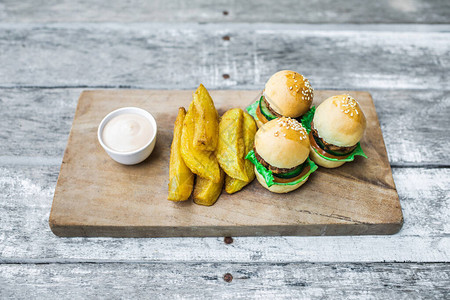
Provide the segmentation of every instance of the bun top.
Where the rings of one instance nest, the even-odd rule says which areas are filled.
[[[275,167],[282,168],[293,168],[303,163],[308,158],[310,143],[306,130],[299,122],[294,119],[283,117],[269,121],[260,127],[255,136],[255,147],[256,151],[266,162]]]
[[[359,103],[352,97],[348,95],[337,95],[327,99],[317,107],[313,120],[314,128],[318,131],[319,137],[323,139],[327,142],[342,147],[347,147],[352,146],[359,142],[363,135],[366,127],[366,119],[363,112],[360,107]]]
[[[313,98],[313,90],[307,78],[300,74],[289,70],[284,70],[276,73],[270,77],[265,86],[264,95],[273,110],[284,116],[294,118],[298,117],[306,113],[310,108]]]

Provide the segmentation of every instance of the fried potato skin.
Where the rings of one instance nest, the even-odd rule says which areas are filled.
[[[217,150],[217,159],[221,167],[228,176],[244,181],[248,181],[248,177],[245,171],[244,160],[245,162],[244,155],[245,148],[243,136],[243,111],[239,108],[233,108],[224,113],[219,124],[219,140]]]
[[[248,184],[254,180],[255,174],[253,164],[249,160],[245,160],[245,170],[248,177],[248,181],[244,181],[237,179],[231,177],[227,175],[225,179],[225,190],[228,194],[232,194],[239,191]],[[244,156],[252,150],[254,144],[254,140],[257,129],[256,124],[252,116],[245,112],[244,111],[243,134],[245,149]]]
[[[183,124],[185,118],[186,112],[184,108],[180,106],[175,123],[174,130],[174,134],[171,146],[170,159],[168,193],[168,200],[175,201],[186,201],[192,193],[194,181],[194,175],[184,162],[182,158],[180,149]]]
[[[194,188],[193,197],[194,203],[199,205],[210,206],[216,202],[220,195],[222,191],[225,175],[224,171],[220,169],[220,181],[217,183],[215,183],[210,180],[201,177],[197,177],[196,183]]]
[[[212,99],[206,88],[201,83],[193,95],[193,101],[196,113],[195,122],[195,128],[193,140],[193,145],[196,149],[206,151],[215,151],[218,143],[219,122],[218,113],[215,107]]]
[[[225,190],[228,194],[232,194],[237,192],[239,191],[249,183],[249,182],[244,181],[237,179],[235,179],[227,175],[226,174],[225,183]]]
[[[197,150],[193,145],[193,139],[195,128],[194,120],[196,112],[192,101],[184,119],[181,140],[181,155],[188,168],[194,173],[202,177],[217,183],[220,181],[220,168],[215,155],[215,152]]]

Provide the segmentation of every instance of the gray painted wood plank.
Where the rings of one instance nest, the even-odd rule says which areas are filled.
[[[0,190],[5,191],[0,197],[0,263],[103,262],[107,261],[138,262],[146,261],[239,262],[249,261],[254,262],[375,262],[391,261],[434,262],[450,262],[450,229],[448,221],[450,217],[450,168],[438,169],[404,168],[394,169],[394,178],[399,194],[405,221],[401,232],[392,236],[314,237],[235,237],[233,243],[228,245],[224,243],[223,238],[166,238],[132,239],[97,238],[60,238],[53,235],[48,225],[48,219],[58,172],[58,166],[14,166],[0,169]]]
[[[316,88],[357,89],[372,90],[385,137],[391,162],[395,166],[422,165],[448,166],[448,119],[449,28],[445,27],[363,26],[344,25],[335,29],[326,26],[247,24],[196,25],[197,22],[242,23],[449,23],[449,1],[394,1],[372,2],[362,5],[353,1],[321,1],[304,8],[304,14],[282,8],[293,1],[266,1],[262,4],[221,1],[213,5],[201,0],[188,5],[181,1],[136,1],[104,3],[83,1],[51,3],[47,1],[16,2],[7,0],[0,3],[0,89],[0,128],[6,128],[0,135],[0,221],[0,298],[17,297],[63,298],[135,296],[161,298],[202,298],[206,296],[243,298],[280,297],[322,298],[331,294],[338,298],[372,297],[383,298],[449,297],[450,268],[448,263],[326,264],[288,262],[321,261],[407,261],[450,262],[450,228],[449,169],[393,169],[404,210],[406,224],[400,234],[387,237],[317,237],[236,238],[233,244],[226,246],[221,238],[187,239],[60,239],[52,235],[46,223],[59,167],[79,89],[56,89],[50,97],[50,90],[21,90],[14,87],[89,87],[194,88],[200,81],[212,88],[244,88],[259,89],[270,74],[281,68],[295,68],[311,78]],[[69,262],[101,262],[105,261],[142,262],[171,261],[175,263],[115,264],[65,264]],[[44,25],[55,22],[146,22],[142,24],[66,24]],[[228,271],[235,276],[230,284],[223,282],[222,277]],[[192,24],[158,24],[158,22],[188,22]],[[17,265],[21,263],[65,263]],[[21,26],[6,23],[33,23]],[[426,109],[420,104],[426,99]],[[254,264],[239,261],[263,262]]]
[[[450,295],[450,265],[443,263],[434,264],[398,263],[360,264],[351,263],[337,264],[305,263],[269,264],[233,263],[155,263],[123,264],[56,264],[0,265],[1,298],[75,299],[98,298],[102,299],[131,298],[162,299],[276,299],[321,299],[331,297],[335,299],[409,299],[426,298],[447,299]],[[232,275],[232,282],[225,282],[223,276],[228,273]]]
[[[25,1],[3,0],[0,6],[0,19],[4,22],[169,22],[253,22],[298,23],[449,23],[450,6],[448,1],[442,0],[427,1],[423,0],[368,1],[344,0],[335,1],[331,0],[312,1],[304,0],[296,1],[292,0],[270,1],[228,1],[224,0],[216,1],[199,0],[191,1],[170,0],[146,1],[141,0],[121,1],[88,1],[84,0],[72,1]]]
[[[41,165],[49,164],[60,165],[66,144],[77,102],[82,89],[0,89],[0,106],[6,109],[0,109],[0,128],[4,128],[0,133],[0,165],[28,164]],[[449,91],[425,90],[371,90],[374,100],[391,164],[395,166],[449,165],[450,154],[447,150],[450,146],[450,121],[448,117],[450,113],[450,95]],[[254,99],[248,99],[249,104]],[[174,103],[174,107],[179,107]]]
[[[194,88],[202,81],[207,87],[235,89],[249,88],[261,89],[269,76],[281,68],[293,69],[307,76],[315,89],[346,89],[350,90],[385,89],[448,89],[448,76],[450,65],[450,29],[448,25],[439,27],[413,26],[387,27],[349,25],[341,26],[272,25],[268,24],[158,24],[152,23],[116,24],[0,24],[0,87],[69,87],[87,86],[92,87],[128,87],[161,89]],[[223,36],[229,36],[230,40],[224,40]],[[229,78],[225,79],[222,74],[228,74]]]

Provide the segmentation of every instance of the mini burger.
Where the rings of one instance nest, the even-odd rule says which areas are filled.
[[[297,121],[291,118],[281,117],[268,122],[259,128],[255,136],[254,149],[247,154],[246,158],[250,160],[255,166],[255,171],[256,177],[260,184],[271,192],[280,193],[286,193],[294,190],[298,188],[306,182],[310,174],[318,168],[309,158],[310,144],[307,132],[303,126]]]
[[[328,168],[335,168],[340,166],[349,161],[353,161],[356,154],[368,158],[362,150],[359,142],[363,136],[366,126],[366,119],[362,110],[358,102],[352,97],[348,95],[337,95],[327,99],[317,107],[310,123],[310,128],[309,137],[311,146],[310,153],[310,157],[314,162],[320,166]]]
[[[267,82],[260,98],[254,103],[247,108],[248,112],[253,116],[258,126],[259,127],[271,120],[281,117],[286,117],[295,118],[299,120],[310,108],[313,98],[313,89],[310,84],[308,79],[296,72],[287,70],[283,70],[278,72],[271,76]]]

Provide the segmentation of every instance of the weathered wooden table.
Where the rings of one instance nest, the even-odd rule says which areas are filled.
[[[214,5],[205,0],[187,1],[49,1],[20,1],[2,0],[0,7],[0,298],[221,298],[357,298],[449,298],[450,291],[450,6],[448,1],[329,1],[218,1]],[[379,117],[403,211],[405,223],[401,231],[393,236],[273,237],[235,237],[233,243],[225,243],[223,238],[163,238],[153,239],[59,238],[53,235],[48,225],[49,212],[59,169],[79,94],[83,89],[194,89],[201,81],[210,89],[260,89],[271,74],[286,67],[307,75],[316,89],[366,90],[372,93]]]

